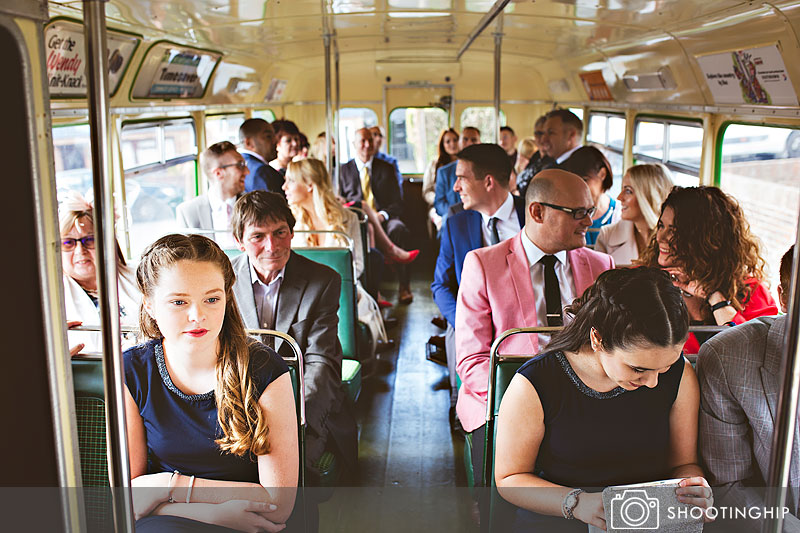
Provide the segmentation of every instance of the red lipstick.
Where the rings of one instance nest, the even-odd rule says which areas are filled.
[[[186,334],[190,335],[190,336],[198,338],[204,336],[209,331],[206,329],[201,328],[192,330],[186,332]]]

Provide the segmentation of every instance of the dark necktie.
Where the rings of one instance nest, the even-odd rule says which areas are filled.
[[[489,227],[491,232],[489,245],[499,244],[500,240],[499,233],[497,228],[497,224],[499,219],[496,217],[491,217],[489,221]]]
[[[555,265],[557,258],[552,255],[546,255],[539,260],[544,265],[545,291],[545,300],[548,326],[559,326],[563,325],[562,312],[561,297],[558,279],[555,272]]]

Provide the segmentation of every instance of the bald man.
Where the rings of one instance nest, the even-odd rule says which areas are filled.
[[[462,381],[456,408],[458,416],[465,431],[472,433],[472,459],[477,485],[483,469],[483,445],[491,344],[499,334],[511,328],[562,325],[562,309],[591,285],[599,274],[614,267],[613,259],[608,255],[585,248],[585,232],[592,223],[593,203],[589,188],[579,176],[562,170],[551,169],[540,172],[531,182],[527,190],[524,227],[513,237],[498,244],[470,251],[464,261],[455,314],[456,370]],[[545,336],[518,335],[510,338],[503,344],[503,354],[537,354]]]

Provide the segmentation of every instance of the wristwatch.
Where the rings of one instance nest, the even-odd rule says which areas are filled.
[[[585,491],[581,489],[573,489],[566,495],[562,503],[562,513],[565,519],[571,520],[574,519],[573,512],[579,501],[579,494]]]

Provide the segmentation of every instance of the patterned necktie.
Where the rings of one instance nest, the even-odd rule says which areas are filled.
[[[360,177],[364,200],[369,206],[374,208],[374,200],[372,191],[371,186],[371,180],[369,168],[365,164],[360,173]]]
[[[555,272],[555,265],[557,258],[552,255],[546,255],[539,260],[545,267],[544,273],[545,283],[545,297],[547,320],[548,326],[563,326],[561,296],[558,279]]]
[[[500,238],[499,233],[497,228],[497,224],[499,219],[496,217],[492,217],[489,219],[490,239],[489,245],[499,244]]]

